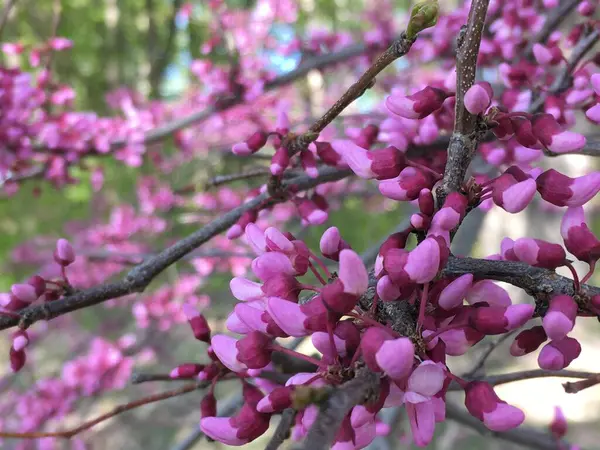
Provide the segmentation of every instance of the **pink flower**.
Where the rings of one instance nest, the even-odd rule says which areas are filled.
[[[338,153],[342,155],[345,161],[354,173],[360,177],[367,179],[375,178],[379,180],[391,179],[397,177],[406,166],[406,161],[403,153],[395,147],[391,146],[384,149],[369,151],[347,140],[339,140],[332,143]]]
[[[272,350],[270,349],[271,339],[262,333],[253,330],[240,340],[237,340],[229,336],[221,335],[216,335],[211,338],[211,348],[222,363],[233,372],[240,372],[249,369],[262,369],[270,363]]]
[[[49,45],[53,50],[60,51],[66,49],[72,48],[73,44],[73,42],[69,39],[62,37],[54,37],[49,40]]]
[[[439,306],[446,310],[450,310],[458,306],[462,305],[463,301],[473,282],[473,274],[465,274],[455,279],[442,290],[439,296],[438,301]]]
[[[562,174],[553,169],[549,169],[537,177],[536,182],[538,191],[544,200],[557,206],[581,206],[593,198],[600,190],[600,172],[593,172],[587,175],[576,178],[572,178]]]
[[[328,217],[327,208],[322,205],[317,204],[314,200],[314,195],[312,199],[304,198],[299,201],[297,205],[298,211],[305,222],[312,225],[321,225],[327,221]]]
[[[293,387],[287,386],[282,387],[277,387],[267,395],[260,400],[257,405],[257,411],[264,413],[270,413],[282,411],[292,405],[292,399]]]
[[[16,373],[22,369],[25,364],[26,360],[26,355],[24,350],[15,350],[12,346],[9,352],[10,366],[12,371]]]
[[[532,130],[535,135],[543,145],[551,151],[557,153],[564,153],[575,152],[582,149],[586,143],[586,138],[580,134],[568,131],[563,131],[554,117],[550,114],[535,114],[532,120]]]
[[[24,350],[28,345],[30,341],[29,336],[26,330],[20,329],[13,333],[12,338],[12,348],[17,352]]]
[[[562,410],[559,406],[555,406],[554,410],[555,412],[552,422],[549,427],[551,432],[555,439],[562,439],[567,432],[568,425],[566,419]]]
[[[227,445],[236,446],[244,445],[259,437],[266,432],[269,426],[269,421],[270,415],[266,414],[260,413],[251,405],[246,402],[241,409],[235,416],[230,418],[224,417],[207,417],[202,419],[200,423],[200,427],[205,434],[211,438]]]
[[[508,404],[500,399],[488,383],[476,381],[469,383],[465,389],[465,404],[470,414],[483,422],[487,428],[493,431],[502,432],[512,429],[520,425],[524,420],[524,415],[521,410]]]
[[[379,191],[385,196],[393,200],[406,201],[417,199],[422,189],[429,189],[433,186],[433,181],[428,173],[413,167],[405,167],[400,173],[398,177],[384,180],[379,183]]]
[[[75,253],[70,243],[66,239],[62,239],[62,238],[57,241],[56,248],[54,252],[54,260],[61,266],[65,267],[71,264],[75,261]]]
[[[276,252],[269,252],[261,255],[252,261],[251,265],[253,273],[262,281],[265,282],[271,277],[282,274],[291,276],[296,275],[296,271],[288,257],[282,253]]]
[[[544,66],[548,65],[552,66],[557,64],[561,62],[563,58],[562,52],[558,46],[552,46],[548,47],[536,42],[533,47],[533,53],[536,60],[539,64]]]
[[[485,302],[493,306],[507,307],[511,305],[512,301],[507,291],[497,284],[490,280],[483,280],[474,283],[472,287],[468,292],[466,299],[469,304],[474,305],[478,303]]]
[[[490,83],[486,82],[477,82],[465,93],[464,100],[465,108],[472,114],[479,114],[484,113],[491,104],[493,96],[493,89]]]
[[[578,307],[573,298],[567,295],[559,295],[552,298],[548,309],[543,319],[543,327],[548,337],[552,340],[560,340],[566,337],[569,332],[574,328]]]
[[[327,331],[328,312],[319,295],[310,301],[301,305],[276,297],[271,297],[267,299],[267,311],[279,327],[287,334],[294,337],[302,337],[310,334],[316,331]]]
[[[206,320],[203,315],[198,312],[194,307],[186,303],[182,307],[184,313],[193,332],[195,338],[201,341],[208,343],[210,340],[210,335],[211,331],[209,326]]]
[[[178,366],[170,372],[170,377],[174,379],[179,379],[192,378],[198,375],[206,367],[203,365],[191,363],[187,363]]]
[[[283,147],[279,147],[275,152],[271,160],[270,171],[274,176],[278,176],[282,175],[285,170],[289,165],[290,161],[290,156],[287,148]]]
[[[517,335],[510,348],[510,354],[516,357],[528,354],[538,349],[541,344],[545,342],[548,338],[544,329],[542,326],[535,326],[531,328],[523,331]]]
[[[533,305],[525,304],[520,304],[516,305],[512,305],[506,308],[494,306],[486,307],[477,307],[473,308],[469,323],[477,330],[487,335],[501,334],[519,327],[525,324],[533,315],[535,309]]]
[[[329,227],[323,234],[320,240],[320,250],[323,255],[329,259],[336,261],[338,261],[340,252],[344,249],[349,249],[350,247],[348,243],[342,239],[337,227]]]
[[[514,176],[508,173],[504,173],[493,182],[493,200],[495,204],[501,207],[508,212],[515,213],[522,211],[532,200],[536,192],[536,181],[530,178],[518,181]]]
[[[443,206],[433,217],[431,227],[437,229],[441,229],[446,231],[450,231],[457,227],[465,215],[468,204],[467,198],[463,195],[457,192],[452,192],[446,198]]]
[[[426,88],[412,95],[406,96],[391,95],[386,98],[385,104],[390,112],[404,118],[413,119],[422,119],[442,107],[444,100],[451,95],[440,89],[427,86]]]
[[[249,330],[240,334],[247,334],[251,331],[258,331],[267,335],[275,337],[288,337],[274,321],[266,310],[266,306],[262,300],[237,304],[234,309],[235,315],[241,323],[243,323],[247,328]]]
[[[565,243],[567,250],[573,254],[577,259],[591,263],[600,257],[600,242],[586,224],[583,207],[569,207],[563,217],[561,224],[561,235]]]
[[[329,334],[324,332],[314,332],[311,337],[313,344],[317,350],[322,353],[327,360],[333,362],[337,356],[344,358],[349,355],[353,355],[360,343],[360,332],[351,320],[344,320],[337,324],[333,332],[335,348],[331,348]]]
[[[562,246],[537,239],[521,238],[514,242],[513,253],[519,260],[531,265],[544,268],[554,269],[565,264],[566,260],[566,254]]]
[[[235,144],[232,148],[233,153],[239,156],[247,156],[256,152],[260,150],[266,144],[268,137],[268,133],[261,131],[257,131],[244,142]]]
[[[538,356],[538,363],[541,368],[547,370],[560,370],[566,367],[581,354],[581,347],[578,341],[572,338],[567,337],[559,341],[553,341],[547,344],[540,352]]]

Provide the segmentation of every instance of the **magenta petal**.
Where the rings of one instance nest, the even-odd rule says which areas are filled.
[[[565,153],[576,152],[582,149],[586,144],[586,137],[578,133],[568,131],[564,131],[558,134],[557,134],[552,137],[552,143],[548,147],[550,151],[557,153]]]
[[[443,368],[438,364],[430,360],[426,360],[421,363],[412,373],[409,378],[407,387],[409,391],[415,392],[427,396],[432,396],[438,393],[442,389],[445,377]]]
[[[393,301],[397,299],[400,295],[400,289],[395,285],[392,282],[388,275],[385,275],[378,280],[376,289],[379,296],[383,301]]]
[[[483,412],[483,421],[487,428],[493,431],[502,432],[518,427],[523,422],[525,417],[523,412],[519,409],[511,405],[504,403],[498,403],[495,409],[491,412]]]
[[[214,440],[231,446],[240,446],[248,443],[248,439],[239,439],[237,436],[237,429],[232,427],[230,421],[231,419],[227,417],[209,417],[201,419],[200,423],[200,427],[205,434]]]
[[[239,372],[247,369],[246,365],[237,360],[238,350],[236,346],[237,340],[232,337],[224,335],[214,335],[211,340],[211,346],[214,352],[221,362],[228,368],[234,372]]]
[[[527,179],[512,186],[505,190],[502,195],[502,199],[503,203],[502,208],[511,213],[516,213],[522,211],[531,201],[536,193],[537,187],[535,180],[531,179]]]
[[[483,302],[486,302],[493,306],[500,306],[507,307],[511,305],[512,303],[511,299],[507,291],[490,280],[483,280],[473,284],[473,286],[468,293],[467,298],[468,303],[472,305]]]
[[[417,113],[414,109],[415,101],[408,98],[404,96],[390,95],[385,99],[385,105],[390,112],[401,117],[411,119],[417,119],[420,117],[420,113]]]
[[[517,258],[521,261],[531,265],[534,265],[539,263],[538,257],[539,249],[538,245],[534,239],[528,238],[519,238],[514,243],[513,250]]]
[[[377,352],[375,356],[377,363],[380,367],[388,376],[394,380],[398,380],[407,376],[410,372],[412,368],[414,359],[414,346],[409,338],[399,338],[397,339],[385,341]]]
[[[340,252],[339,261],[339,278],[342,282],[344,286],[344,292],[350,294],[361,295],[365,293],[368,287],[369,282],[367,269],[359,255],[355,252],[349,249],[345,249]]]
[[[346,357],[346,342],[334,334],[333,339],[335,347],[335,353],[333,350],[330,343],[329,334],[325,332],[314,332],[311,337],[312,342],[314,346],[320,353],[324,355],[332,358],[338,355],[342,357]]]
[[[374,419],[374,414],[368,411],[365,406],[361,405],[356,405],[352,410],[350,420],[351,420],[351,424],[353,428],[358,428],[370,421]]]
[[[415,404],[407,403],[406,410],[408,415],[414,442],[418,447],[426,447],[432,440],[435,428],[435,408],[431,401]]]
[[[261,320],[265,309],[263,301],[255,301],[257,302],[244,303],[240,303],[235,306],[235,312],[240,320],[242,322],[248,326],[252,331],[258,331],[267,334],[267,324]]]
[[[491,99],[488,93],[481,85],[475,84],[467,91],[464,97],[464,104],[466,109],[472,114],[479,114],[484,112],[491,103]]]
[[[545,345],[540,352],[538,356],[538,363],[541,368],[547,370],[562,370],[565,366],[565,358],[563,354],[556,348],[550,344]]]
[[[264,293],[262,290],[262,285],[242,277],[234,277],[230,282],[230,289],[235,298],[239,300],[246,301],[256,300],[264,297]]]
[[[277,229],[273,227],[268,227],[265,231],[264,235],[267,240],[267,245],[271,250],[284,252],[288,253],[294,251],[294,245],[282,232]],[[275,248],[270,248],[274,246]]]
[[[588,109],[585,114],[587,118],[593,122],[600,124],[600,103],[597,103],[597,104]]]
[[[566,206],[582,206],[594,197],[600,190],[600,172],[596,171],[584,176],[576,178],[571,185],[570,188],[573,193],[570,199],[565,202]]]
[[[338,252],[341,237],[339,231],[337,227],[329,227],[323,234],[320,240],[320,250],[323,255],[332,255]]]
[[[523,325],[532,318],[535,309],[534,305],[527,304],[518,304],[516,305],[512,305],[508,307],[504,315],[508,322],[507,328],[510,330],[517,328]]]
[[[404,269],[413,282],[421,284],[429,282],[435,278],[439,269],[440,259],[440,252],[439,245],[435,239],[428,238],[423,241],[413,250],[409,254]]]
[[[371,169],[371,160],[368,158],[370,152],[349,140],[336,140],[331,143],[335,151],[342,155],[344,160],[355,174],[362,178],[369,179],[374,178],[375,176]]]
[[[449,310],[462,304],[464,298],[472,285],[473,279],[473,274],[465,274],[454,280],[450,284],[444,288],[440,294],[438,302],[439,306],[444,309]]]
[[[567,336],[567,334],[574,328],[574,322],[562,313],[558,311],[550,311],[543,317],[543,326],[548,337],[552,340],[560,340]]]
[[[581,226],[585,221],[585,216],[583,207],[579,206],[580,207],[569,207],[563,217],[561,224],[561,235],[565,241],[569,236],[569,229]]]
[[[226,327],[229,331],[240,334],[247,334],[253,330],[240,320],[235,311],[232,311],[229,315],[226,321]]]
[[[282,253],[276,252],[269,252],[262,255],[252,261],[252,270],[260,280],[264,282],[275,275],[282,274],[295,275],[296,273],[288,257]]]
[[[294,337],[302,337],[311,333],[304,327],[304,323],[306,316],[300,308],[300,305],[277,297],[270,297],[267,301],[267,310],[270,315],[278,326],[286,333]]]
[[[249,244],[258,255],[265,253],[266,249],[266,242],[265,238],[264,233],[255,223],[250,223],[246,225],[245,231],[245,235],[247,240]]]

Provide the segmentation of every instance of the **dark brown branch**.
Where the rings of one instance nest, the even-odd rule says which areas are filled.
[[[335,104],[331,107],[309,128],[309,132],[315,133],[319,133],[347,107],[373,85],[376,76],[384,69],[397,59],[407,54],[415,40],[407,37],[403,32],[400,37],[383,53],[377,59],[367,70],[342,96]]]
[[[141,292],[149,285],[151,281],[168,267],[199,247],[237,222],[243,213],[254,208],[267,204],[273,204],[285,200],[285,198],[272,199],[266,192],[214,220],[196,232],[190,235],[130,270],[123,279],[76,292],[63,298],[46,304],[29,307],[19,312],[20,318],[5,316],[0,317],[0,330],[12,327],[18,324],[21,328],[26,328],[40,319],[48,320],[66,313],[101,303],[107,300],[121,297],[136,292]],[[351,175],[351,171],[330,168],[326,168],[320,171],[320,175],[313,179],[305,175],[297,177],[283,183],[284,193],[288,188],[297,191],[306,190],[327,182],[337,181]]]
[[[54,432],[30,432],[20,433],[16,432],[0,431],[0,438],[33,439],[51,437],[69,439],[77,434],[90,428],[100,423],[124,412],[152,403],[188,393],[208,386],[211,382],[203,382],[187,384],[177,389],[150,396],[118,406],[109,412],[101,415],[94,419],[86,422],[72,429]]]
[[[596,28],[583,37],[578,43],[574,49],[572,54],[568,61],[567,65],[563,68],[548,90],[540,93],[531,106],[529,112],[536,113],[542,109],[549,94],[559,94],[572,86],[572,74],[579,63],[587,53],[593,48],[600,38],[600,30]]]
[[[281,418],[279,423],[268,444],[266,445],[265,450],[277,450],[290,435],[290,431],[294,423],[296,415],[296,411],[292,408],[288,408],[281,413]]]
[[[530,370],[489,376],[482,378],[475,378],[487,382],[493,386],[525,380],[539,378],[587,378],[597,375],[593,373],[580,371],[564,370],[553,371],[540,369]],[[466,379],[472,379],[474,378],[468,377]]]
[[[576,382],[567,382],[562,385],[566,393],[574,394],[579,392],[590,387],[596,386],[596,385],[600,384],[600,374],[589,374],[587,379]]]
[[[460,406],[447,402],[446,405],[446,417],[471,428],[483,435],[489,436],[523,445],[530,449],[549,450],[555,450],[559,448],[557,442],[552,436],[533,429],[527,428],[522,426],[518,428],[504,432],[494,432],[485,427],[483,423],[469,414]],[[564,448],[571,448],[567,444]]]
[[[333,443],[336,435],[345,417],[353,407],[366,401],[377,390],[379,382],[379,376],[364,367],[363,369],[358,371],[356,377],[342,385],[331,393],[328,399],[321,405],[318,416],[303,442],[293,447],[297,450],[329,450]]]
[[[459,190],[463,183],[468,168],[478,145],[478,140],[482,137],[477,132],[477,116],[470,114],[464,106],[464,96],[475,81],[477,61],[481,39],[486,18],[489,0],[473,0],[469,14],[467,25],[461,32],[457,50],[456,67],[457,77],[455,115],[454,131],[450,139],[448,150],[448,158],[442,182],[436,191],[437,197],[437,202],[440,207],[449,193]]]
[[[524,290],[536,300],[538,314],[543,314],[548,305],[550,298],[558,294],[570,295],[580,300],[580,311],[589,312],[585,307],[586,297],[591,297],[600,294],[600,288],[588,285],[582,285],[580,293],[576,293],[571,279],[561,276],[550,270],[531,266],[525,263],[509,261],[497,261],[469,258],[459,258],[451,256],[442,272],[443,276],[457,276],[469,273],[473,274],[476,279],[488,279],[506,282]]]
[[[161,381],[189,381],[184,379],[171,378],[169,374],[162,374],[140,373],[135,373],[131,375],[130,380],[131,384],[140,384],[148,382]]]
[[[578,5],[583,0],[563,0],[558,7],[554,8],[546,17],[546,19],[542,28],[539,32],[529,43],[524,52],[524,56],[529,59],[533,59],[533,48],[536,43],[545,43],[552,32],[556,30],[560,25]]]

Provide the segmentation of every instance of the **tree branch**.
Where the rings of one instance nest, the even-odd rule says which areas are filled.
[[[0,15],[0,36],[1,36],[8,21],[12,8],[16,5],[17,1],[18,0],[7,0],[3,9]]]
[[[118,281],[107,283],[77,292],[52,302],[29,307],[19,312],[20,318],[9,316],[0,316],[0,330],[12,327],[18,324],[22,328],[26,328],[40,319],[48,320],[69,312],[101,303],[107,300],[124,296],[136,292],[141,292],[149,285],[151,281],[168,267],[199,247],[237,222],[244,212],[268,204],[274,204],[285,200],[285,197],[273,198],[266,192],[214,220],[199,230],[131,269],[124,278]],[[320,171],[319,177],[313,179],[305,175],[297,177],[283,183],[282,189],[284,194],[291,190],[295,192],[306,190],[327,182],[337,181],[351,175],[351,171],[331,168],[325,168]]]
[[[49,437],[69,439],[77,434],[117,415],[130,410],[152,403],[188,393],[196,390],[205,388],[210,385],[210,381],[202,381],[202,382],[187,384],[177,389],[164,392],[147,397],[118,406],[109,412],[101,415],[94,419],[86,422],[72,429],[54,432],[29,432],[23,433],[0,431],[0,438],[30,439],[45,438]]]
[[[531,370],[488,376],[480,380],[485,381],[493,386],[530,379],[539,378],[551,378],[555,377],[568,378],[588,378],[598,375],[593,373],[581,371],[563,370],[551,371],[549,370],[536,369]]]
[[[336,435],[340,428],[345,417],[353,407],[364,402],[374,392],[378,389],[379,381],[379,376],[366,368],[357,372],[356,377],[342,385],[333,391],[327,400],[321,405],[318,416],[309,431],[303,442],[293,447],[297,450],[330,450]]]
[[[563,0],[558,7],[554,8],[546,17],[546,19],[542,28],[539,32],[528,44],[524,52],[524,56],[529,59],[533,59],[533,46],[537,43],[545,43],[552,32],[557,29],[560,25],[569,15],[573,9],[575,9],[582,0]]]
[[[563,92],[571,86],[572,82],[571,76],[576,67],[586,54],[589,51],[593,48],[600,38],[600,30],[596,27],[579,41],[574,50],[568,62],[562,70],[548,90],[541,92],[537,98],[530,107],[529,112],[536,113],[541,110],[549,94],[557,94]]]
[[[522,427],[517,428],[504,432],[494,432],[488,429],[481,421],[467,413],[467,412],[457,405],[447,402],[446,405],[446,417],[457,422],[467,426],[477,431],[481,434],[516,443],[532,449],[547,450],[557,450],[559,444],[549,435],[530,428]],[[568,445],[563,448],[570,448]]]
[[[296,411],[292,408],[288,408],[281,413],[281,418],[279,423],[268,444],[266,445],[265,450],[277,450],[285,440],[289,437],[291,429],[294,423],[296,415]]]
[[[538,314],[543,314],[548,305],[549,299],[558,294],[570,295],[579,300],[580,311],[589,312],[586,305],[588,298],[600,294],[600,288],[583,284],[579,293],[574,292],[573,280],[557,274],[553,271],[546,269],[534,267],[522,262],[504,261],[498,261],[470,258],[459,258],[451,256],[442,272],[443,276],[457,276],[470,273],[479,279],[488,279],[506,282],[523,289],[536,300]]]
[[[473,0],[469,14],[466,29],[461,30],[457,51],[456,66],[457,77],[455,115],[454,131],[450,139],[448,150],[448,158],[444,173],[444,177],[440,185],[436,190],[438,207],[442,206],[447,195],[452,192],[459,190],[463,182],[472,158],[477,148],[481,133],[477,133],[477,116],[470,114],[464,106],[464,96],[475,80],[477,61],[481,39],[485,22],[489,0]]]

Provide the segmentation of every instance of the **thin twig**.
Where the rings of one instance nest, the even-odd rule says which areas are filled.
[[[580,40],[574,49],[572,54],[568,62],[547,91],[541,92],[531,106],[528,112],[536,113],[541,110],[547,98],[551,94],[558,94],[569,88],[572,83],[571,76],[578,64],[588,52],[593,48],[600,38],[600,30],[596,28]]]
[[[489,436],[523,445],[530,449],[547,450],[555,450],[558,448],[571,448],[567,443],[564,447],[559,447],[559,443],[551,436],[533,429],[527,428],[522,426],[505,432],[494,432],[488,429],[481,421],[467,413],[464,409],[450,402],[446,402],[446,417],[471,428],[483,435]]]
[[[131,384],[140,384],[148,382],[161,381],[180,381],[178,382],[185,381],[189,381],[189,379],[176,378],[172,378],[169,374],[162,374],[140,373],[135,373],[131,375],[130,380]]]
[[[576,382],[567,382],[563,384],[564,389],[566,393],[574,394],[579,392],[590,387],[600,384],[600,374],[590,374],[588,379],[583,380]]]
[[[206,381],[204,382],[188,384],[177,389],[168,391],[150,396],[118,406],[109,412],[101,415],[72,429],[54,432],[29,432],[23,433],[4,431],[0,431],[0,438],[30,439],[45,438],[49,437],[69,439],[77,434],[113,417],[122,413],[142,406],[185,394],[200,389],[205,388],[211,383]]]
[[[296,415],[296,411],[292,408],[288,408],[281,413],[281,418],[279,423],[276,429],[267,445],[266,444],[265,450],[277,450],[290,435],[290,431],[294,423]]]
[[[487,360],[491,355],[497,347],[498,347],[509,338],[518,330],[514,330],[503,335],[498,339],[489,343],[487,348],[476,363],[473,368],[465,377],[470,378],[477,374],[482,368]]]
[[[578,5],[583,0],[563,0],[558,7],[552,9],[550,13],[546,17],[543,27],[533,39],[528,44],[524,52],[524,56],[529,59],[533,59],[533,48],[535,44],[540,43],[542,44],[546,42],[551,33],[557,29],[560,25]]]
[[[454,130],[448,148],[448,157],[442,182],[436,190],[438,207],[442,206],[448,194],[459,190],[463,183],[467,171],[478,145],[478,141],[484,136],[476,132],[477,116],[469,113],[464,104],[464,96],[475,81],[477,61],[481,39],[486,18],[489,0],[473,0],[469,14],[466,27],[461,32],[457,51],[456,66],[457,81]]]
[[[118,281],[103,284],[79,291],[55,301],[39,305],[29,307],[19,312],[20,318],[5,316],[0,316],[0,329],[5,329],[17,325],[23,328],[27,328],[35,322],[42,319],[47,320],[69,312],[101,303],[107,300],[121,297],[136,292],[142,292],[150,283],[154,279],[167,268],[204,244],[236,223],[244,212],[269,204],[274,204],[285,200],[285,197],[273,198],[265,192],[255,198],[217,218],[199,230],[186,237],[154,256],[146,260],[129,271],[125,277]],[[290,189],[296,192],[309,189],[324,183],[340,180],[351,175],[351,171],[331,168],[323,168],[317,178],[311,178],[305,175],[297,177],[283,183],[283,191]]]

